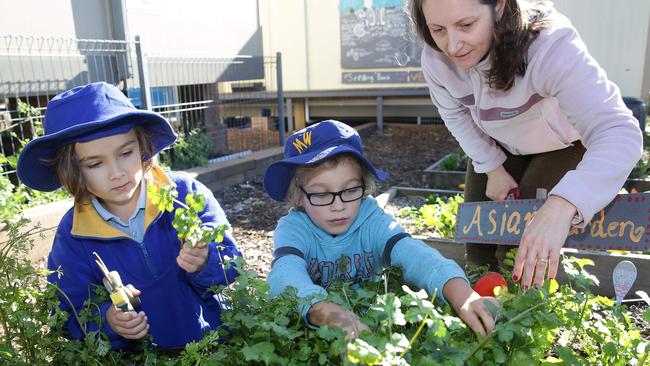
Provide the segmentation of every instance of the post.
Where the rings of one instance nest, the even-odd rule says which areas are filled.
[[[282,78],[282,61],[281,52],[277,52],[276,55],[277,86],[278,108],[278,124],[280,144],[283,147],[285,143],[285,110],[283,89]]]
[[[136,45],[136,55],[138,67],[140,90],[141,109],[148,110],[152,110],[152,106],[151,104],[152,100],[150,90],[148,76],[149,78],[148,66],[147,61],[142,48],[140,37],[139,35],[135,35]]]
[[[293,132],[295,129],[293,118],[293,109],[292,98],[287,98],[286,104],[287,114],[287,121],[288,131]]]
[[[377,127],[377,131],[381,133],[383,132],[383,96],[377,96],[376,103],[376,111]]]

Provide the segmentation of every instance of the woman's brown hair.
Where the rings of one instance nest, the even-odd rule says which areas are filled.
[[[44,161],[43,164],[54,166],[56,173],[61,184],[74,198],[76,202],[83,202],[89,199],[90,194],[87,190],[85,181],[82,175],[79,162],[75,152],[75,143],[70,143],[59,149],[52,160]],[[139,145],[143,170],[145,173],[152,167],[154,163],[152,159],[154,149],[150,138],[142,126],[136,126],[133,128]]]
[[[524,76],[527,66],[527,56],[529,46],[538,35],[540,31],[550,25],[548,17],[551,7],[550,3],[545,1],[539,1],[524,8],[519,0],[505,0],[504,10],[500,19],[496,20],[496,10],[497,0],[478,0],[481,4],[490,6],[495,20],[492,44],[490,52],[492,67],[487,73],[488,85],[492,88],[507,91],[512,87],[516,76]],[[422,10],[422,4],[424,0],[409,0],[408,11],[418,36],[429,46],[435,50],[440,51],[439,47],[434,42]]]

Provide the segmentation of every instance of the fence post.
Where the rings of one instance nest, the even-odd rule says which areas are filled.
[[[278,124],[280,144],[283,147],[285,143],[285,109],[282,79],[282,59],[281,52],[277,52],[276,55],[277,86],[278,108]]]
[[[377,96],[376,99],[376,109],[377,129],[379,133],[383,132],[383,96]]]
[[[138,67],[139,81],[140,91],[141,109],[148,110],[152,110],[152,103],[149,80],[149,74],[147,61],[142,48],[140,37],[139,35],[135,35],[136,47],[136,55]]]

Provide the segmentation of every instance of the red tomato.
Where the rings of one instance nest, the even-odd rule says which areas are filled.
[[[475,284],[473,290],[482,296],[494,296],[494,288],[501,286],[506,286],[507,288],[507,283],[503,277],[499,273],[495,272],[490,272],[480,278]]]

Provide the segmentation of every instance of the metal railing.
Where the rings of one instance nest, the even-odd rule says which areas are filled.
[[[284,120],[284,106],[279,104],[282,99],[280,55],[269,57],[145,53],[139,40],[125,41],[10,36],[0,36],[0,153],[6,156],[17,154],[23,142],[37,136],[41,130],[40,126],[49,99],[62,91],[92,82],[105,81],[118,86],[138,108],[150,109],[166,117],[180,134],[186,134],[197,129],[209,136],[213,144],[212,158],[280,145],[284,138],[284,127],[277,122]],[[3,174],[13,173],[5,167]]]

